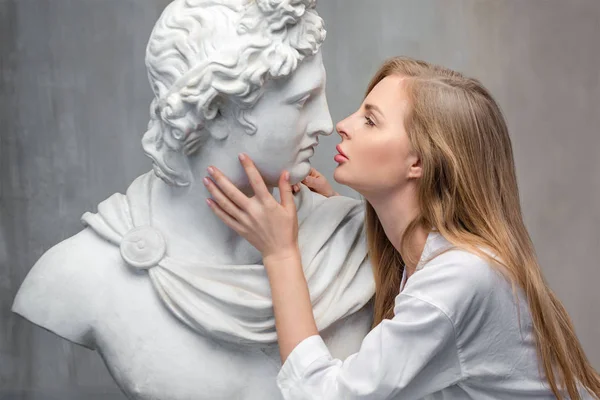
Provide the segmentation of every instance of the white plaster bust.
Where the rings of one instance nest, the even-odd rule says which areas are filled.
[[[275,378],[280,366],[269,286],[259,252],[215,217],[203,200],[209,195],[201,181],[209,165],[217,165],[243,192],[252,193],[236,155],[244,151],[254,160],[269,186],[273,189],[283,168],[290,171],[292,184],[306,177],[319,135],[329,134],[333,128],[325,96],[325,72],[319,48],[325,37],[323,22],[314,9],[316,0],[175,0],[166,8],[152,32],[147,49],[146,64],[155,98],[150,108],[151,120],[143,139],[144,152],[153,160],[153,170],[137,178],[124,195],[116,193],[98,205],[98,213],[86,213],[82,218],[85,229],[47,251],[33,267],[18,292],[12,310],[28,320],[75,343],[98,351],[121,390],[132,399],[279,399]],[[366,255],[361,202],[343,197],[323,198],[304,187],[296,196],[300,224],[299,242],[317,324],[335,357],[344,357],[356,351],[371,325],[370,299],[375,289]]]

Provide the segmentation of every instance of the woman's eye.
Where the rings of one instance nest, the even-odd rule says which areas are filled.
[[[375,126],[375,125],[374,121],[370,118],[371,117],[365,116],[365,120],[366,120],[365,124],[369,126]]]

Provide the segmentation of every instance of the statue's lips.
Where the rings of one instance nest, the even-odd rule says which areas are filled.
[[[318,144],[318,141],[317,141],[306,147],[300,150],[300,153],[308,152],[310,154],[309,156],[310,158],[313,154],[314,156],[315,148]]]
[[[311,149],[315,150],[314,149],[318,144],[319,143],[318,140],[305,147],[300,151],[302,151],[310,149]]]

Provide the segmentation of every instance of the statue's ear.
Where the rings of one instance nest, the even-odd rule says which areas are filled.
[[[208,135],[216,140],[225,140],[232,134],[237,134],[244,133],[251,135],[256,134],[256,127],[248,118],[248,110],[243,108],[242,106],[231,101],[223,101],[221,100],[215,113],[215,117],[205,122],[204,129],[210,134]]]
[[[149,125],[149,128],[142,140],[142,144],[145,152],[153,161],[155,168],[155,173],[166,182],[171,185],[183,187],[188,185],[192,182],[193,176],[187,158],[183,153],[182,148],[181,141],[174,138],[166,126],[160,120],[152,119]]]
[[[233,129],[233,124],[235,124],[235,120],[232,114],[226,109],[220,108],[217,112],[214,118],[205,122],[204,129],[208,132],[210,136],[216,140],[223,140],[227,138],[232,133]]]

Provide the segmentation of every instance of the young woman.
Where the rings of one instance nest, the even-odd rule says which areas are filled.
[[[270,195],[259,173],[248,156],[239,156],[256,193],[251,199],[239,192],[217,168],[210,168],[211,179],[206,181],[213,200],[207,200],[214,213],[262,252],[271,287],[281,355],[284,364],[277,380],[285,399],[567,399],[600,398],[600,377],[587,360],[565,309],[544,281],[521,212],[511,144],[506,124],[497,103],[480,83],[448,69],[407,58],[394,58],[385,63],[370,83],[367,95],[359,110],[336,126],[341,139],[334,179],[356,190],[366,199],[366,225],[370,256],[376,280],[374,328],[364,340],[360,351],[344,361],[332,359],[316,328],[297,246],[297,220],[288,173],[283,172],[280,182],[281,204]]]

